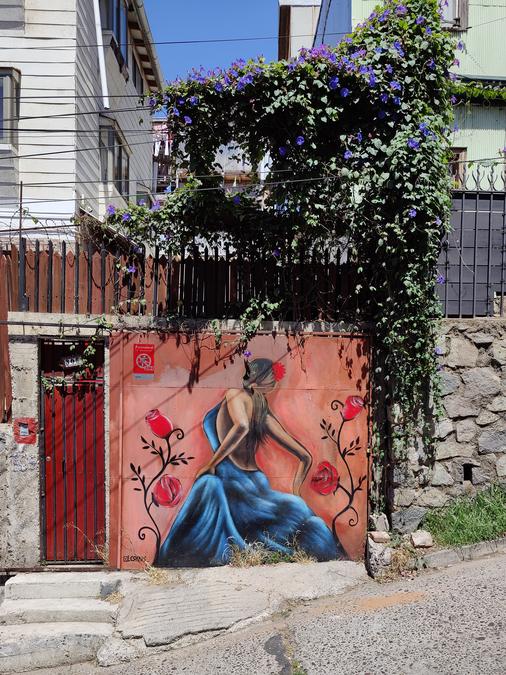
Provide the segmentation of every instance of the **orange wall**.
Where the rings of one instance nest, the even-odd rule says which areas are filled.
[[[190,338],[169,334],[161,336],[151,333],[144,335],[128,333],[114,335],[111,340],[111,440],[110,563],[113,567],[134,568],[142,567],[142,560],[153,561],[156,538],[148,531],[143,542],[138,535],[139,529],[149,523],[143,503],[143,493],[133,489],[139,485],[130,466],[140,467],[147,481],[158,472],[160,459],[144,448],[141,438],[164,445],[152,432],[145,420],[145,414],[156,407],[184,432],[184,438],[177,440],[172,435],[172,453],[194,457],[187,465],[169,466],[165,472],[180,481],[182,491],[181,501],[175,506],[151,508],[163,541],[192,487],[197,471],[213,456],[201,424],[205,414],[222,399],[229,388],[242,388],[245,358],[235,354],[237,335],[225,335],[219,350],[215,349],[214,337],[210,334]],[[336,399],[344,402],[348,396],[359,396],[366,399],[366,409],[342,426],[341,449],[359,437],[359,450],[347,459],[354,482],[368,474],[369,421],[368,416],[370,358],[368,337],[361,335],[315,335],[304,336],[304,340],[283,336],[259,335],[247,345],[252,359],[261,357],[280,362],[285,366],[286,374],[268,398],[270,408],[291,436],[297,439],[313,455],[313,465],[299,492],[307,505],[331,527],[333,518],[349,502],[345,490],[351,488],[348,471],[333,442],[322,438],[321,420],[332,422],[337,431],[342,421],[340,410],[331,410],[331,402]],[[268,478],[273,490],[291,492],[298,459],[269,440],[259,449],[256,462]],[[361,491],[355,492],[353,505],[358,515],[358,525],[350,526],[356,519],[350,509],[336,521],[336,533],[349,558],[358,558],[363,554],[367,522],[367,479]],[[135,343],[155,345],[155,371],[152,379],[136,379],[132,369]],[[310,480],[324,460],[336,468],[342,488],[334,494],[319,494]]]

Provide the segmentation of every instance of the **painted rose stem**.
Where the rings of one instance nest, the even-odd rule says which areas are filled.
[[[154,440],[148,441],[144,436],[140,436],[144,450],[150,450],[150,454],[157,456],[160,460],[160,469],[148,482],[148,477],[143,473],[140,465],[136,467],[132,462],[130,468],[135,476],[130,480],[140,482],[141,486],[133,489],[143,493],[143,500],[145,511],[152,524],[142,526],[138,531],[138,536],[141,541],[145,540],[147,532],[151,532],[155,538],[155,552],[153,563],[157,564],[161,543],[161,534],[158,524],[151,511],[153,507],[174,507],[179,504],[182,498],[182,489],[180,481],[175,477],[164,473],[169,465],[176,466],[187,463],[195,457],[187,456],[183,452],[176,455],[172,455],[171,440],[172,436],[181,441],[184,437],[183,429],[175,428],[168,418],[155,409],[148,412],[145,419],[154,434],[165,441],[167,446],[166,451],[161,445],[157,446]]]
[[[350,442],[349,447],[342,448],[341,437],[344,426],[347,422],[353,420],[364,408],[364,400],[358,396],[349,396],[344,404],[338,400],[333,400],[330,405],[332,410],[341,410],[341,421],[336,435],[336,429],[332,423],[322,419],[320,426],[325,433],[321,440],[330,440],[336,447],[337,453],[346,468],[349,483],[349,487],[344,486],[335,467],[328,462],[324,462],[319,465],[317,473],[312,477],[312,487],[322,494],[336,494],[339,489],[347,496],[347,503],[334,517],[332,521],[332,528],[333,534],[337,539],[336,525],[338,518],[348,511],[354,512],[347,525],[354,527],[359,523],[359,515],[353,504],[356,492],[362,491],[366,476],[360,476],[356,485],[347,459],[363,449],[360,445],[360,437],[358,436]],[[325,481],[325,471],[329,478]]]

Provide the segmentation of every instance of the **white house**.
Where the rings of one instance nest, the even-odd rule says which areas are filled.
[[[40,235],[72,232],[68,225],[75,214],[88,214],[99,220],[104,217],[108,204],[123,206],[129,200],[150,199],[153,192],[153,172],[151,116],[147,102],[140,105],[138,96],[160,88],[163,84],[160,66],[142,0],[0,0],[0,94],[3,104],[0,108],[0,237],[19,222],[19,205],[30,214],[21,219],[23,227]]]

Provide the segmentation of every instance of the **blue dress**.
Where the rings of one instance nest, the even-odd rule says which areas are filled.
[[[316,516],[300,497],[272,490],[266,475],[260,470],[250,471],[242,470],[227,457],[216,466],[215,475],[203,475],[195,481],[162,546],[155,564],[162,567],[183,566],[213,566],[226,564],[230,559],[231,545],[244,549],[248,543],[261,542],[270,550],[291,553],[290,542],[296,541],[297,546],[320,561],[346,558],[344,551],[322,519]],[[221,402],[204,417],[204,431],[215,453],[220,444],[217,433],[216,422]]]

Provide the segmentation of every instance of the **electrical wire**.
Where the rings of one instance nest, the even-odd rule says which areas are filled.
[[[100,115],[104,116],[110,113],[114,113],[138,111],[140,112],[145,111],[153,111],[149,105],[144,107],[126,108],[94,110],[95,111],[82,111],[71,113],[57,113],[45,116],[44,115],[32,116],[24,116],[9,118],[4,118],[4,122],[18,122],[26,120],[39,119],[53,119],[86,115]]]
[[[247,42],[268,40],[291,39],[310,37],[314,37],[313,33],[308,34],[288,35],[245,37],[221,38],[197,39],[191,40],[143,41],[141,46],[154,45],[164,45],[179,46],[201,44],[215,44],[228,43]],[[103,46],[96,43],[77,43],[73,45],[67,45],[52,47],[29,46],[19,47],[0,47],[0,49],[8,50],[12,49],[31,50],[73,50],[77,47],[95,48]],[[119,48],[127,46],[140,46],[134,41],[117,43]],[[328,36],[337,36],[350,34],[351,30],[338,32],[327,33]],[[42,39],[52,40],[76,39],[72,38],[45,37],[47,38],[28,38],[31,39]],[[28,39],[24,36],[9,36],[9,39],[14,38],[21,38]],[[31,26],[42,24],[30,24]]]

